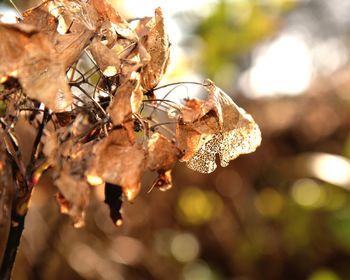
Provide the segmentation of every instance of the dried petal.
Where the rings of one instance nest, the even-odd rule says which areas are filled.
[[[72,100],[72,96],[69,88],[66,82],[65,68],[61,62],[56,60],[52,45],[43,34],[35,30],[32,26],[23,24],[0,24],[0,34],[2,34],[2,38],[0,41],[0,78],[9,75],[15,75],[19,80],[26,94],[30,97],[44,103],[47,107],[54,111],[61,111],[71,104]]]
[[[182,161],[187,161],[191,159],[204,143],[209,141],[215,133],[219,130],[219,126],[216,117],[212,116],[206,116],[200,120],[193,123],[186,124],[180,121],[177,125],[176,132],[176,137],[179,149],[183,154]]]
[[[192,169],[204,173],[210,173],[216,169],[216,155],[219,154],[222,167],[228,166],[230,160],[237,158],[241,154],[245,154],[253,152],[260,145],[261,139],[261,134],[258,126],[250,115],[240,108],[220,89],[210,82],[208,86],[209,94],[209,101],[202,102],[197,102],[192,106],[194,111],[191,115],[186,110],[191,110],[191,106],[185,109],[187,120],[196,120],[192,123],[186,123],[180,120],[177,126],[177,139],[179,148],[185,153],[181,160],[187,162],[187,166]],[[216,112],[212,115],[210,112]],[[204,112],[208,112],[203,116]]]
[[[136,27],[135,26],[134,32],[139,36],[137,37],[141,38],[147,35],[154,25],[154,24],[152,21],[152,17],[144,17],[139,20]]]
[[[147,168],[152,171],[161,171],[159,170],[166,171],[172,169],[178,159],[180,155],[180,152],[178,148],[164,136],[158,133],[154,133],[148,142],[148,149]]]
[[[39,30],[43,32],[50,33],[56,32],[57,26],[58,26],[58,22],[56,18],[50,13],[49,12],[49,2],[45,2],[33,8],[27,10],[22,13],[23,19],[22,23],[27,24],[34,26]]]
[[[87,173],[88,176],[97,175],[107,182],[113,184],[121,186],[128,200],[133,200],[139,192],[141,184],[140,181],[145,169],[145,152],[142,146],[136,143],[132,144],[125,129],[119,129],[113,131],[99,143],[95,146],[94,153],[96,155],[95,162]]]
[[[64,164],[59,176],[54,182],[61,194],[57,197],[60,205],[61,212],[69,215],[73,220],[75,226],[80,227],[84,225],[85,209],[88,204],[89,196],[89,185],[78,175],[72,175],[69,164]]]
[[[79,32],[65,34],[63,35],[56,33],[54,38],[54,42],[56,53],[57,60],[61,61],[65,69],[71,66],[79,57],[84,48],[85,48],[94,34],[91,30],[86,29]]]
[[[139,80],[137,75],[134,79],[129,79],[119,86],[116,92],[110,105],[107,109],[108,112],[111,116],[112,121],[114,125],[119,125],[123,123],[127,118],[131,116],[131,114],[138,111],[142,101],[143,96],[139,86]]]
[[[48,9],[49,13],[53,15],[58,21],[58,25],[57,30],[60,34],[64,34],[68,32],[68,30],[71,32],[80,32],[83,28],[83,30],[88,29],[94,31],[97,29],[98,24],[98,16],[96,10],[92,7],[90,3],[86,3],[85,1],[75,0],[57,0],[53,1],[48,1]]]
[[[127,23],[118,13],[112,6],[110,2],[106,0],[91,0],[91,4],[95,9],[100,17],[100,18],[111,21],[112,23],[119,24],[123,24],[127,25]]]
[[[94,39],[89,48],[93,57],[95,60],[97,65],[100,69],[103,74],[108,77],[114,76],[119,72],[120,64],[120,60],[117,54],[112,50],[108,48],[108,47],[101,43],[101,41],[97,39]]]
[[[55,165],[58,158],[59,146],[58,136],[56,132],[51,132],[45,129],[44,134],[44,135],[42,139],[43,147],[43,152],[46,157],[49,164],[54,165]]]
[[[142,39],[142,43],[145,47],[151,58],[149,63],[145,65],[142,69],[141,74],[141,84],[143,88],[147,91],[154,88],[160,81],[162,77],[166,70],[168,64],[169,58],[169,42],[167,34],[165,33],[163,15],[161,9],[157,8],[155,11],[155,23],[153,27],[149,32],[147,36]]]

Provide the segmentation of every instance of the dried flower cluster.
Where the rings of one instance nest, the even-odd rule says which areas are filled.
[[[16,24],[0,24],[0,95],[1,133],[8,155],[14,162],[18,172],[16,180],[25,181],[28,188],[36,183],[44,170],[51,168],[54,183],[59,191],[57,198],[62,212],[70,214],[76,226],[82,226],[84,219],[84,211],[88,203],[90,186],[106,185],[106,201],[111,209],[111,216],[116,224],[121,224],[119,196],[123,193],[127,200],[133,200],[140,192],[141,178],[146,170],[158,172],[153,186],[164,190],[171,187],[171,171],[177,160],[186,162],[189,168],[204,173],[215,171],[217,153],[223,167],[240,155],[253,152],[261,141],[260,130],[250,115],[240,108],[222,91],[209,80],[201,85],[208,91],[208,100],[186,99],[183,104],[175,104],[166,100],[158,99],[155,93],[169,62],[169,40],[164,28],[164,22],[161,8],[155,9],[155,16],[126,21],[106,0],[51,0],[24,12]],[[38,131],[29,163],[23,160],[16,139],[15,127],[23,117]],[[163,110],[177,127],[172,131],[154,118],[154,111]],[[119,188],[120,192],[111,192],[111,188]]]

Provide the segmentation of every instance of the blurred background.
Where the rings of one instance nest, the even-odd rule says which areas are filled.
[[[211,79],[252,115],[262,130],[263,142],[255,153],[239,157],[226,168],[219,168],[212,174],[202,175],[187,169],[184,164],[178,164],[173,173],[175,186],[166,192],[154,191],[147,194],[153,177],[145,178],[143,192],[133,204],[125,203],[123,208],[124,222],[123,227],[115,227],[110,219],[107,206],[103,203],[103,189],[93,189],[85,228],[74,229],[68,217],[60,215],[53,196],[56,190],[44,179],[34,192],[13,276],[15,280],[38,279],[152,279],[216,280],[285,279],[330,280],[350,279],[350,63],[350,1],[338,0],[213,0],[172,1],[114,0],[115,7],[128,18],[151,16],[158,5],[163,8],[172,47],[171,65],[164,83],[175,81],[201,81],[207,77]],[[17,13],[7,1],[0,1],[0,11],[4,13],[3,20]],[[14,1],[21,11],[34,5],[36,1]],[[185,93],[194,96],[196,91],[188,87]]]

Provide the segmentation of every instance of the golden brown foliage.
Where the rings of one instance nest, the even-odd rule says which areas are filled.
[[[15,24],[0,24],[0,82],[6,86],[2,96],[13,95],[17,101],[11,103],[4,99],[7,108],[16,118],[7,118],[8,124],[13,127],[18,116],[29,117],[20,111],[25,104],[31,118],[35,120],[34,127],[44,134],[32,158],[42,164],[31,164],[24,177],[39,176],[46,168],[51,167],[53,180],[59,192],[57,196],[61,211],[71,216],[76,226],[83,226],[86,207],[88,203],[90,186],[102,186],[107,183],[109,189],[113,186],[120,188],[128,200],[133,200],[139,194],[143,173],[147,170],[158,173],[152,186],[164,191],[172,186],[171,171],[178,159],[186,162],[189,168],[205,173],[211,173],[216,167],[216,158],[219,154],[222,166],[227,166],[229,162],[241,154],[253,152],[260,143],[261,139],[259,128],[250,115],[240,108],[222,91],[209,81],[201,85],[208,90],[208,100],[189,99],[182,105],[173,106],[176,110],[176,131],[172,131],[159,121],[153,112],[161,109],[170,110],[169,102],[156,101],[156,88],[166,71],[170,56],[168,35],[165,30],[163,14],[160,8],[156,8],[154,17],[139,19],[136,25],[131,25],[106,1],[50,0],[23,13],[23,19]],[[107,196],[106,201],[110,207],[112,219],[120,224],[118,205],[114,205]],[[18,80],[19,84],[11,84],[13,79]],[[146,107],[151,108],[151,113],[147,114]]]

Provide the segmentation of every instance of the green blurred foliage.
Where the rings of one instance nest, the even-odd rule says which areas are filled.
[[[195,31],[203,41],[202,51],[200,56],[202,60],[200,68],[205,76],[212,78],[224,67],[228,64],[233,67],[235,62],[241,55],[246,54],[261,40],[273,34],[278,30],[281,16],[295,6],[294,1],[288,0],[271,0],[267,1],[249,0],[232,1],[226,0],[221,0],[210,16],[200,23]]]

